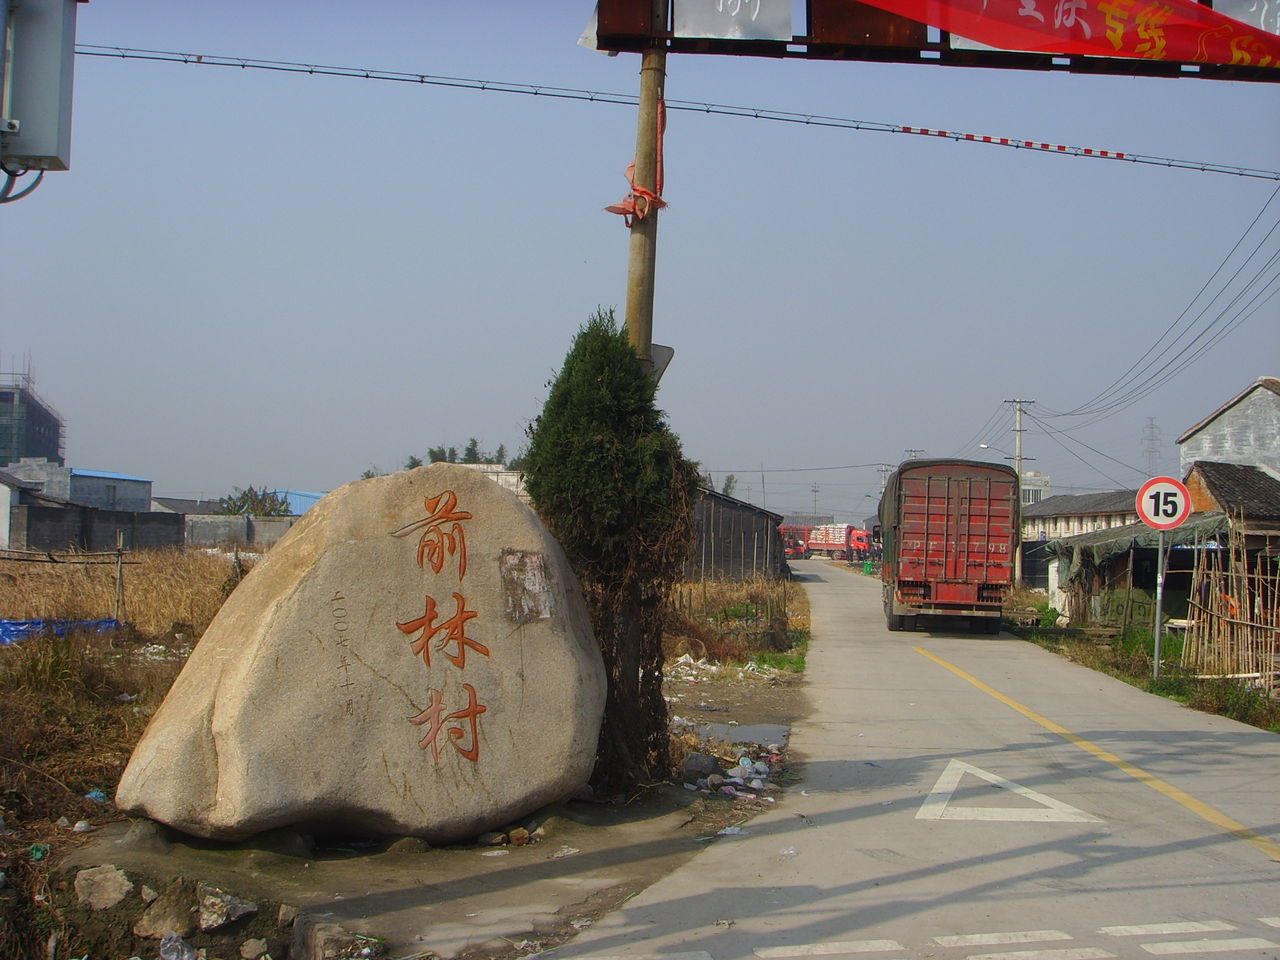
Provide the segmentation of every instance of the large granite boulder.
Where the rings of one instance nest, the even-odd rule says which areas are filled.
[[[578,584],[560,548],[529,508],[478,471],[455,465],[437,464],[345,485],[314,506],[247,576],[208,628],[134,752],[117,790],[117,807],[201,837],[235,841],[274,828],[419,836],[437,844],[469,838],[575,793],[591,773],[605,693],[605,674]]]

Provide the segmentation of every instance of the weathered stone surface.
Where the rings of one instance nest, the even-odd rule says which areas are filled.
[[[243,917],[257,914],[258,910],[257,904],[234,896],[209,884],[201,883],[197,885],[198,916],[197,923],[199,929],[206,932],[214,930]]]
[[[431,847],[423,838],[413,837],[405,837],[395,841],[388,846],[386,853],[393,855],[406,855],[425,854],[431,851]]]
[[[336,960],[342,958],[359,956],[359,952],[363,944],[359,937],[337,924],[307,915],[300,915],[294,924],[292,941],[288,957],[300,960]]]
[[[268,947],[267,941],[263,939],[251,939],[246,941],[241,945],[240,952],[240,957],[244,960],[257,960],[267,953]]]
[[[578,585],[558,546],[528,507],[480,473],[457,465],[437,465],[349,484],[325,498],[278,543],[235,591],[205,634],[134,752],[117,792],[117,807],[199,836],[236,841],[278,827],[424,837],[435,844],[467,839],[575,793],[590,775],[604,700],[605,677]]]
[[[143,938],[160,939],[172,932],[181,937],[188,937],[196,931],[196,907],[193,887],[187,882],[180,878],[171,883],[149,907],[135,923],[132,929],[135,935]]]
[[[129,848],[151,851],[159,853],[167,852],[172,845],[165,835],[167,829],[162,825],[148,819],[142,819],[132,822],[126,836],[115,842]]]
[[[94,910],[110,909],[120,903],[134,888],[133,882],[129,880],[125,872],[113,865],[108,864],[78,871],[74,881],[78,902]]]

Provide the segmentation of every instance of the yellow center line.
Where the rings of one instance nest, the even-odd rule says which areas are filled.
[[[1150,773],[1071,731],[996,690],[979,679],[941,658],[920,647],[913,647],[916,652],[928,658],[1029,719],[1103,761],[1109,763],[1140,782],[1176,802],[1228,834],[1251,844],[1274,860],[1280,862],[1280,845],[1266,838],[1218,810]]]

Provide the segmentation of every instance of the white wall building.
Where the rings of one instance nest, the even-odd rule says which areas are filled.
[[[1260,377],[1255,382],[1184,433],[1179,439],[1181,473],[1186,476],[1195,461],[1209,461],[1261,467],[1280,477],[1280,379],[1273,377]]]

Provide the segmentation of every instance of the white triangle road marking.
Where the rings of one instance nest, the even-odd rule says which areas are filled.
[[[1057,822],[1102,822],[1098,818],[1069,804],[1015,783],[958,759],[952,759],[916,813],[916,819],[930,820],[1012,821]],[[949,804],[962,778],[966,772],[1040,805],[1034,808],[969,807]]]

